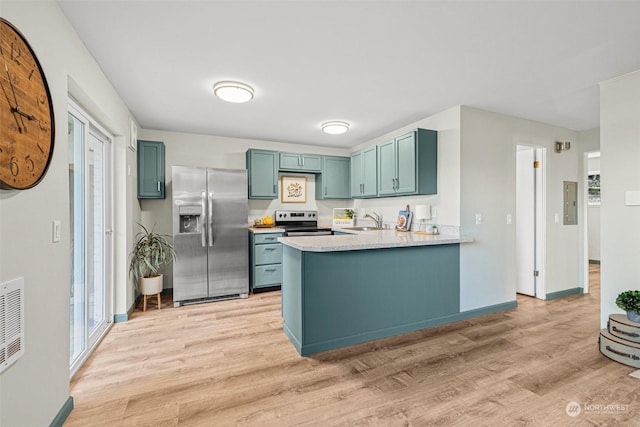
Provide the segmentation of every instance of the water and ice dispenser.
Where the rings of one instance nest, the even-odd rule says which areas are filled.
[[[202,207],[199,205],[186,205],[179,207],[179,227],[180,233],[202,233],[202,220],[203,216]]]

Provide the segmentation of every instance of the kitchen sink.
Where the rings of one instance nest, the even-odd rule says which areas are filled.
[[[344,230],[361,231],[373,231],[384,230],[383,228],[373,227],[368,227],[365,226],[361,227],[351,227],[343,228]]]

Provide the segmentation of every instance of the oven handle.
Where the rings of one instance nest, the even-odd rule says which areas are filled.
[[[285,232],[284,236],[289,237],[310,236],[318,236],[329,235],[333,235],[333,232],[329,230],[330,231],[322,231],[312,232],[304,231],[294,232],[296,231],[290,232]]]

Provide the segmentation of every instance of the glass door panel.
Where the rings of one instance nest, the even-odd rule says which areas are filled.
[[[69,174],[72,265],[70,306],[71,314],[70,318],[71,340],[70,367],[72,375],[76,372],[106,331],[113,318],[111,303],[112,234],[111,229],[111,140],[86,113],[70,101],[69,108]]]
[[[84,169],[83,142],[85,130],[84,123],[70,113],[68,121],[69,129],[68,135],[69,141],[69,163],[70,215],[70,238],[72,257],[70,299],[70,355],[72,362],[78,359],[86,347],[87,334],[85,321],[86,313],[84,301],[86,300],[85,293],[85,281],[84,244],[85,240],[84,231],[84,185],[83,181]]]

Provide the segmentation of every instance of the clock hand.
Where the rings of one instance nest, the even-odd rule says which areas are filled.
[[[4,61],[5,69],[10,84],[11,92],[12,90],[14,100],[16,105],[15,110],[19,109],[17,98],[12,80],[7,66],[6,61]],[[23,127],[26,132],[26,127],[24,123],[24,119],[21,117],[22,126],[21,131],[22,133],[22,129]]]
[[[38,119],[34,116],[30,114],[24,112],[17,106],[14,108],[12,108],[12,112],[14,112],[26,118],[31,121],[36,120]]]
[[[12,112],[14,112],[14,108],[11,106],[11,102],[4,86],[0,81],[0,87],[2,88],[2,92],[3,92],[6,98],[10,108]],[[18,127],[19,132],[22,133],[22,128],[15,114],[11,114],[14,118]]]

